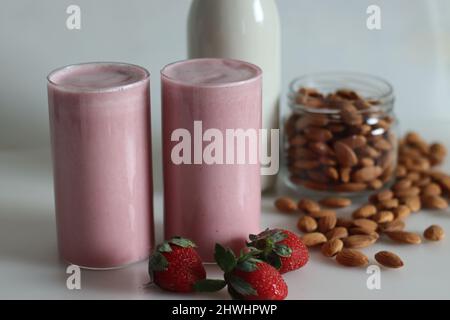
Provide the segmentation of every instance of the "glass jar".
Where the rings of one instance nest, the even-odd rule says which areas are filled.
[[[397,162],[398,138],[398,122],[394,114],[394,94],[392,86],[387,82],[377,77],[356,73],[322,73],[307,75],[296,79],[291,83],[287,107],[282,115],[284,129],[282,149],[283,159],[283,179],[288,186],[305,194],[313,195],[317,193],[332,195],[360,195],[388,186],[393,180]]]

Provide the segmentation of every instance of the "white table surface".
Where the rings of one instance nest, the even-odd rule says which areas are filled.
[[[59,261],[57,253],[52,184],[49,150],[43,149],[34,150],[0,150],[0,299],[206,299],[223,299],[228,298],[226,290],[212,294],[194,294],[180,295],[164,292],[154,287],[145,289],[144,284],[148,281],[146,261],[123,269],[108,271],[97,271],[81,270],[81,290],[68,290],[66,286],[66,264]],[[425,242],[418,246],[400,245],[384,240],[363,251],[369,256],[371,263],[375,264],[373,254],[380,250],[391,250],[402,256],[406,266],[398,270],[381,269],[381,290],[367,290],[366,282],[369,275],[364,268],[353,269],[339,266],[333,260],[323,257],[318,250],[311,250],[311,259],[307,266],[296,272],[291,272],[285,276],[289,289],[288,299],[429,299],[450,298],[450,278],[448,274],[450,263],[450,239],[437,243]],[[450,233],[450,210],[434,212],[422,211],[411,216],[407,221],[407,229],[422,233],[425,228],[432,224],[439,224]],[[298,217],[294,215],[285,215],[277,213],[272,206],[275,195],[268,195],[263,197],[263,227],[284,227],[294,230]],[[155,197],[156,238],[160,241],[162,226],[162,193],[157,191]],[[447,125],[441,125],[432,127],[433,132],[426,137],[449,137]],[[214,265],[207,265],[208,277],[220,277],[220,270]],[[443,167],[450,172],[450,159]],[[447,138],[447,148],[450,144]]]

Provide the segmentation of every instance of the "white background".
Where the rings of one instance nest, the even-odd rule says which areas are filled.
[[[186,21],[190,0],[133,0],[127,1],[93,0],[2,0],[0,10],[0,298],[22,297],[65,298],[171,298],[175,296],[145,292],[140,285],[146,281],[145,264],[123,270],[103,273],[84,272],[84,290],[76,293],[66,290],[64,267],[57,262],[50,163],[46,85],[46,75],[54,68],[72,63],[101,60],[130,62],[144,66],[151,72],[153,142],[156,201],[157,236],[160,237],[161,219],[160,99],[159,70],[166,64],[186,57]],[[450,104],[450,3],[446,0],[340,0],[278,0],[282,32],[282,65],[283,97],[290,79],[311,72],[339,70],[366,72],[384,77],[394,85],[397,98],[396,109],[403,129],[418,129],[426,138],[444,140],[449,146]],[[318,255],[305,271],[287,275],[291,290],[289,298],[441,298],[450,296],[450,282],[446,273],[450,258],[448,242],[441,245],[402,248],[402,254],[411,260],[404,271],[386,274],[384,291],[375,292],[365,289],[365,271],[348,271],[325,262]],[[264,199],[263,214],[265,225],[295,227],[295,217],[281,217],[272,210],[270,195]],[[80,5],[82,13],[82,30],[70,31],[65,28],[66,8],[71,4]],[[375,3],[382,8],[382,31],[369,31],[366,27],[366,7]],[[411,218],[411,229],[419,231],[432,222],[450,227],[448,212],[445,218],[436,214]]]

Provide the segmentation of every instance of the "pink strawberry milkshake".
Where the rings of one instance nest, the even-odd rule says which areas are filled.
[[[162,85],[163,160],[164,166],[164,202],[165,238],[177,235],[192,239],[197,245],[202,259],[207,262],[212,262],[215,243],[220,243],[233,249],[236,253],[245,246],[245,241],[250,233],[260,232],[260,172],[259,159],[253,164],[247,161],[243,164],[208,164],[204,162],[198,164],[174,163],[171,156],[173,147],[180,141],[171,141],[171,136],[174,130],[181,128],[187,129],[192,137],[192,145],[194,145],[194,121],[201,121],[203,132],[212,128],[218,129],[226,139],[225,129],[253,129],[257,133],[261,126],[261,90],[262,72],[257,66],[241,61],[225,59],[197,59],[178,62],[168,65],[161,71]],[[201,147],[205,148],[210,142],[203,142]],[[245,150],[239,150],[249,152],[248,143]],[[194,160],[194,146],[191,153]],[[238,152],[235,144],[234,155]]]
[[[144,68],[133,65],[118,63],[88,63],[65,67],[52,72],[48,77],[48,95],[54,178],[55,203],[59,249],[61,256],[65,261],[87,268],[110,268],[122,266],[148,258],[153,246],[152,185],[151,158],[149,74]]]

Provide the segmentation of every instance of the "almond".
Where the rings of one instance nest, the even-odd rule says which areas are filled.
[[[360,227],[368,229],[374,231],[378,228],[378,224],[374,221],[367,219],[356,219],[354,220],[353,221],[353,226],[358,227]]]
[[[353,220],[345,218],[340,217],[336,219],[338,220],[337,221],[336,226],[339,227],[349,228],[353,226]]]
[[[339,141],[341,141],[342,142],[350,147],[350,148],[355,149],[363,147],[367,142],[367,138],[362,135],[353,135]]]
[[[336,238],[340,239],[345,238],[348,236],[348,232],[346,228],[344,227],[336,227],[326,233],[326,236],[328,240],[331,240]]]
[[[341,181],[345,183],[347,183],[351,180],[350,179],[351,168],[345,167],[341,167],[340,172]]]
[[[369,187],[370,185],[371,189],[377,190],[383,187],[383,183],[382,181],[378,179],[374,179],[374,180],[369,182]]]
[[[315,201],[307,198],[303,198],[297,204],[299,209],[305,212],[310,213],[316,212],[320,211],[320,207],[318,203]]]
[[[375,257],[376,261],[380,263],[382,265],[386,267],[393,268],[399,268],[403,266],[404,264],[400,257],[393,253],[388,251],[381,251],[377,253],[376,252]]]
[[[348,237],[343,239],[344,245],[347,248],[351,248],[355,249],[360,248],[364,248],[369,246],[376,242],[378,238],[374,236],[368,235],[352,235]]]
[[[392,199],[394,194],[393,193],[391,190],[385,190],[380,192],[375,195],[376,200],[382,202],[382,201],[386,201]]]
[[[354,105],[350,103],[345,103],[341,108],[341,116],[344,123],[351,126],[357,126],[362,124],[363,122],[363,118],[362,116]]]
[[[422,188],[421,193],[422,196],[440,196],[442,192],[441,187],[436,183],[430,183],[428,184]]]
[[[302,231],[303,232],[308,233],[312,232],[316,230],[318,226],[316,221],[314,218],[304,215],[306,216],[301,217],[298,222],[297,225],[298,229]]]
[[[312,232],[314,233],[308,233],[306,234],[301,238],[304,244],[309,247],[315,246],[326,242],[327,240],[327,238],[322,233],[316,232]]]
[[[367,187],[368,186],[364,183],[343,183],[345,184],[338,185],[333,188],[335,191],[342,192],[356,192],[365,190]]]
[[[355,211],[353,212],[352,217],[356,219],[361,218],[367,218],[372,216],[376,214],[377,210],[375,206],[371,204],[368,204],[361,207]]]
[[[375,236],[373,237],[379,238],[379,236],[377,232],[371,229],[369,229],[361,227],[353,227],[347,230],[350,235],[364,235]]]
[[[336,212],[331,210],[323,210],[316,212],[312,212],[308,215],[313,218],[318,219],[329,216],[333,216],[336,217]]]
[[[376,222],[376,223],[381,224],[393,221],[394,219],[394,214],[390,211],[380,211],[371,218]]]
[[[347,249],[343,248],[336,256],[336,260],[339,264],[350,267],[355,267],[366,266],[368,263],[368,258],[364,254],[359,251],[351,249]]]
[[[443,228],[437,225],[431,225],[431,226],[427,228],[424,232],[424,237],[429,240],[434,241],[438,241],[442,240],[445,236],[445,232],[444,232]]]
[[[448,203],[445,199],[440,196],[426,196],[422,197],[422,202],[425,208],[430,209],[445,209],[448,207]]]
[[[386,232],[396,231],[400,231],[404,229],[405,228],[405,224],[403,220],[399,219],[398,219],[393,220],[393,221],[385,223],[380,226],[381,231]]]
[[[394,213],[396,219],[404,219],[408,217],[410,215],[411,211],[409,207],[405,205],[399,205],[397,208],[393,209],[393,213]]]
[[[295,202],[295,201],[288,197],[281,197],[275,200],[275,207],[280,211],[286,213],[291,213],[297,211],[297,205]]]
[[[422,205],[420,197],[416,196],[411,196],[413,197],[408,197],[403,199],[402,202],[407,206],[408,206],[411,211],[412,212],[416,212],[420,210]]]
[[[411,187],[407,189],[398,190],[394,192],[396,196],[401,198],[408,197],[416,196],[420,194],[420,189],[417,187]]]
[[[392,199],[381,201],[378,203],[378,208],[382,210],[390,210],[398,207],[399,203],[399,200],[395,198]]]
[[[396,192],[397,191],[408,189],[412,186],[412,181],[408,179],[401,179],[394,184],[393,188]]]
[[[388,141],[384,139],[378,139],[373,145],[375,148],[381,151],[388,151],[392,149],[392,146],[389,141]]]
[[[324,142],[330,140],[333,136],[331,132],[329,130],[317,127],[309,127],[304,130],[305,134],[306,137],[310,140],[318,142]]]
[[[329,231],[335,227],[336,225],[337,219],[335,215],[328,215],[321,218],[320,219],[318,224],[318,228],[321,233],[325,233]]]
[[[344,167],[350,167],[354,166],[358,163],[358,159],[355,153],[349,146],[342,142],[338,141],[334,144],[334,150],[336,154],[336,157],[339,163]]]
[[[354,172],[352,176],[353,181],[358,182],[368,182],[373,180],[377,178],[382,174],[383,170],[381,167],[377,166],[371,166],[369,167],[364,167]]]
[[[321,248],[321,251],[324,256],[328,257],[332,257],[334,256],[343,249],[343,244],[342,240],[341,240],[337,238],[330,240],[323,244]]]
[[[334,152],[326,143],[322,142],[313,142],[308,145],[311,150],[316,153],[316,154],[325,156],[334,154]]]
[[[421,243],[421,239],[419,235],[415,233],[404,231],[393,231],[391,232],[386,232],[389,238],[395,241],[408,244],[419,244]]]
[[[341,208],[346,207],[352,204],[352,202],[351,200],[347,198],[335,197],[329,197],[321,200],[319,202],[321,205],[332,208]]]
[[[335,167],[326,167],[324,170],[325,175],[329,178],[336,181],[339,179],[339,174]]]

